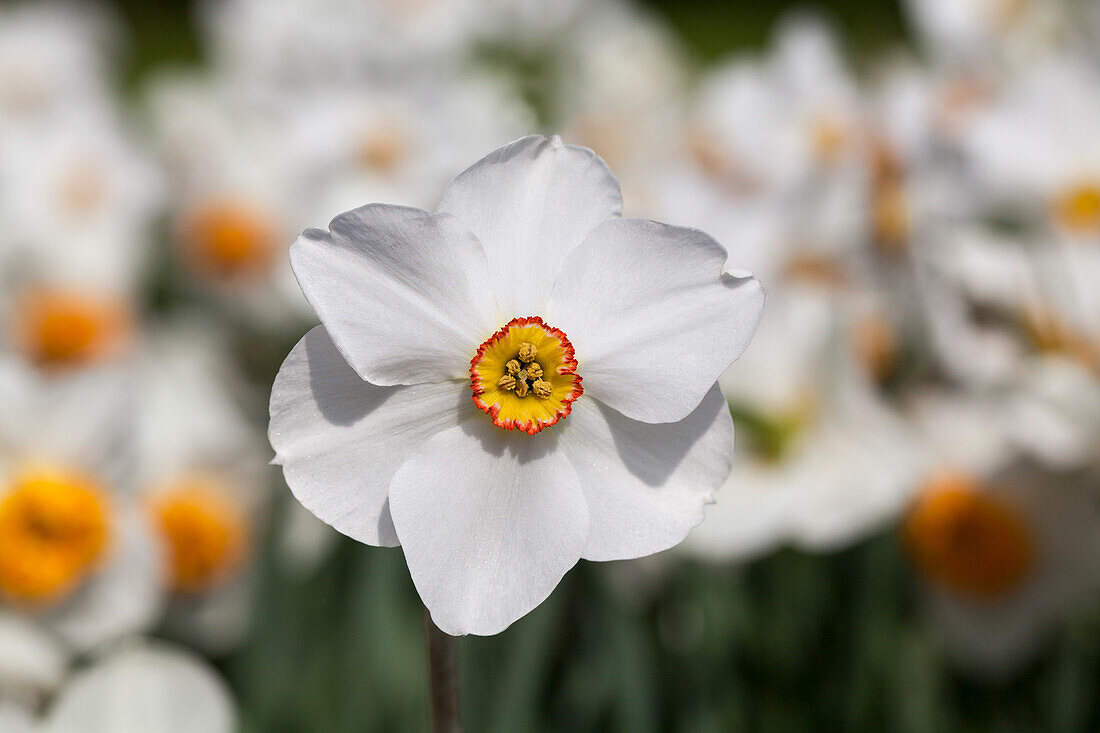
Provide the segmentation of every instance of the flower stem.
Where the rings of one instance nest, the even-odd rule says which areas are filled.
[[[432,733],[461,733],[462,729],[460,713],[458,677],[458,639],[443,632],[434,625],[429,612],[425,607],[423,618],[428,654],[428,666],[431,728]]]

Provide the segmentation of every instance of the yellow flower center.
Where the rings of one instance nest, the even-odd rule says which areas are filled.
[[[1055,220],[1064,229],[1073,234],[1080,235],[1100,235],[1100,181],[1091,181],[1074,185],[1055,198],[1053,207]]]
[[[154,522],[166,547],[169,577],[174,590],[185,593],[197,593],[211,589],[228,580],[241,565],[246,555],[249,533],[245,518],[239,507],[210,480],[190,478],[157,493],[151,504]]]
[[[408,144],[406,139],[396,125],[384,125],[372,131],[363,137],[356,151],[358,160],[362,167],[368,170],[384,174],[393,172],[406,157]]]
[[[494,424],[506,430],[519,430],[531,435],[551,426],[570,413],[572,404],[583,392],[572,345],[561,330],[547,325],[538,317],[514,318],[483,343],[471,361],[471,385],[475,404],[490,416]]]
[[[838,259],[827,255],[803,251],[792,254],[785,262],[782,272],[785,279],[791,282],[809,286],[825,288],[843,288],[850,283],[850,278],[843,265]]]
[[[899,181],[885,181],[876,187],[872,195],[872,204],[871,221],[873,242],[884,251],[890,253],[898,253],[906,247],[911,231],[911,216],[904,185]]]
[[[216,279],[230,281],[254,278],[270,270],[276,258],[278,235],[278,227],[274,217],[267,211],[248,202],[225,200],[207,204],[192,211],[185,221],[181,234],[181,243],[185,257],[199,272]]]
[[[133,324],[130,310],[123,301],[109,297],[80,293],[56,291],[38,291],[30,294],[20,300],[16,307],[13,328],[16,342],[27,358],[41,367],[58,369],[83,366],[115,356],[125,348],[133,334]]]
[[[835,162],[843,151],[848,139],[847,131],[842,121],[829,117],[823,117],[816,120],[813,125],[811,131],[813,152],[815,160],[820,164],[827,165]]]
[[[1011,507],[987,493],[980,492],[971,479],[953,474],[943,474],[931,480],[905,521],[904,534],[907,548],[917,567],[930,578],[959,593],[981,600],[991,600],[1006,594],[1018,586],[1033,568],[1034,548],[1031,534],[1019,514]]]
[[[64,472],[41,470],[20,477],[0,502],[0,594],[18,603],[39,606],[58,601],[78,586],[95,568],[110,540],[109,512],[105,497],[99,488],[85,477]]]

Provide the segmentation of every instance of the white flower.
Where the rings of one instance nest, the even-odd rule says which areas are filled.
[[[51,630],[78,651],[148,628],[157,619],[161,606],[161,558],[127,483],[127,454],[120,449],[126,434],[125,374],[100,370],[62,380],[46,381],[10,360],[0,363],[0,394],[8,408],[0,421],[0,571],[0,604]]]
[[[532,135],[500,148],[454,179],[436,212],[371,204],[335,217],[327,231],[308,229],[290,250],[295,273],[322,322],[290,354],[273,386],[269,435],[292,491],[305,506],[342,532],[369,545],[402,545],[416,587],[438,626],[449,633],[496,634],[540,603],[578,559],[607,560],[642,556],[674,546],[702,519],[702,509],[731,467],[733,426],[715,380],[749,343],[761,316],[765,297],[760,284],[744,271],[726,271],[726,250],[700,231],[619,217],[621,201],[616,181],[591,151]]]
[[[989,675],[1005,675],[1015,671],[1074,608],[1100,587],[1097,559],[1100,546],[1096,539],[1097,514],[1094,488],[1088,480],[1046,472],[1026,464],[1012,464],[985,479],[949,468],[931,475],[904,524],[903,533],[908,554],[924,579],[924,601],[928,618],[958,666]]]
[[[759,332],[746,354],[725,373],[720,382],[732,409],[739,434],[740,469],[729,477],[714,506],[707,509],[707,520],[685,541],[685,549],[704,558],[723,560],[744,559],[787,543],[815,551],[832,550],[859,539],[896,518],[906,505],[916,485],[922,465],[912,437],[901,420],[875,393],[856,359],[871,360],[872,354],[862,355],[851,341],[857,323],[838,323],[838,300],[802,287],[786,287],[772,301]]]
[[[137,292],[150,249],[149,240],[152,220],[162,202],[162,180],[134,138],[118,119],[86,116],[76,111],[71,118],[66,118],[8,137],[0,161],[0,212],[6,223],[0,246],[24,280],[44,281],[127,294]]]
[[[114,18],[100,5],[59,2],[17,3],[0,11],[0,128],[7,134],[13,130],[71,118],[74,111],[101,113],[107,105],[106,67],[109,57],[108,49],[119,46]]]
[[[67,670],[70,656],[60,640],[35,623],[17,613],[0,610],[0,708],[6,700],[34,708],[43,696],[52,692],[62,680]],[[7,730],[0,724],[0,731]]]
[[[1100,105],[1095,92],[1100,77],[1089,61],[1070,56],[1048,59],[1015,78],[998,100],[970,125],[964,145],[979,183],[997,203],[1013,209],[1017,216],[1030,216],[1071,238],[1097,240],[1100,236],[1100,145],[1094,133],[1100,123]]]
[[[289,0],[273,4],[263,0],[234,0],[204,3],[203,21],[215,62],[221,68],[248,81],[303,85],[334,80],[361,80],[379,72],[433,63],[439,67],[461,60],[482,23],[476,0],[373,0],[367,3],[356,0]]]
[[[903,5],[915,27],[938,61],[959,66],[993,62],[1027,62],[1067,41],[1066,35],[1070,4],[1051,0],[906,0]]]
[[[193,654],[173,645],[149,642],[142,645],[130,645],[106,656],[73,677],[63,688],[45,715],[40,728],[41,733],[218,733],[230,733],[236,729],[236,706],[225,683],[209,665]]]
[[[208,651],[223,652],[238,643],[246,630],[252,595],[252,562],[269,501],[264,450],[233,400],[240,386],[219,352],[219,341],[203,331],[200,324],[181,321],[164,327],[144,344],[132,390],[136,393],[134,489],[140,494],[153,532],[164,553],[166,582],[172,593],[164,626],[175,636]]]

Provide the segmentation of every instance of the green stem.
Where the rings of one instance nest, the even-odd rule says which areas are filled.
[[[426,607],[423,614],[423,621],[427,645],[431,727],[432,733],[462,733],[459,699],[458,670],[458,640],[438,629],[433,622]]]

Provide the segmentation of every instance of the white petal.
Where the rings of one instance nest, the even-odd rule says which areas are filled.
[[[685,419],[675,423],[653,424],[634,421],[591,399],[580,398],[558,432],[561,446],[575,468],[583,486],[591,517],[589,537],[582,557],[591,560],[613,560],[639,557],[664,550],[677,544],[703,519],[703,508],[729,474],[733,456],[733,425],[726,402],[718,388],[713,387],[699,407]]]
[[[0,733],[34,733],[37,729],[30,706],[25,707],[9,700],[0,700]]]
[[[352,539],[376,546],[398,545],[387,501],[388,486],[395,471],[424,442],[443,429],[456,425],[464,411],[476,412],[467,385],[456,382],[385,388],[362,381],[343,359],[323,327],[316,327],[303,337],[287,357],[276,378],[271,395],[269,438],[276,453],[275,463],[282,465],[287,483],[300,503],[321,519]]]
[[[65,686],[46,717],[44,733],[194,733],[231,733],[235,728],[235,705],[223,681],[198,657],[173,646],[158,643],[147,648],[127,649],[113,655],[77,675]]]
[[[727,251],[703,232],[636,219],[618,219],[599,226],[566,260],[545,315],[548,323],[564,330],[575,348],[585,391],[628,417],[647,422],[679,421],[693,411],[723,372],[747,347],[760,321],[766,296],[758,280],[723,272]]]
[[[109,641],[144,632],[152,627],[163,609],[164,598],[163,557],[144,517],[135,506],[122,513],[116,526],[116,543],[104,569],[94,576],[70,599],[46,615],[45,620],[62,638],[78,651],[86,651]]]
[[[463,377],[478,345],[500,325],[490,285],[484,252],[475,237],[456,218],[405,207],[371,204],[339,215],[330,222],[330,232],[307,229],[290,249],[291,262],[304,294],[348,362],[362,378],[379,385],[414,384]]]
[[[12,612],[0,610],[0,685],[7,697],[21,697],[25,700],[35,700],[35,694],[52,691],[64,676],[69,659],[61,643],[42,628],[25,618]]]
[[[587,148],[562,144],[559,138],[548,140],[540,136],[528,136],[496,150],[460,174],[447,188],[437,209],[460,217],[481,241],[486,253],[502,318],[541,314],[563,260],[597,224],[621,214],[622,200],[618,184],[604,162]]]
[[[396,473],[390,487],[391,510],[414,584],[438,627],[449,634],[496,634],[540,604],[581,556],[588,534],[590,516],[575,470],[550,434],[531,436],[503,432],[483,416],[477,416],[427,441]]]

